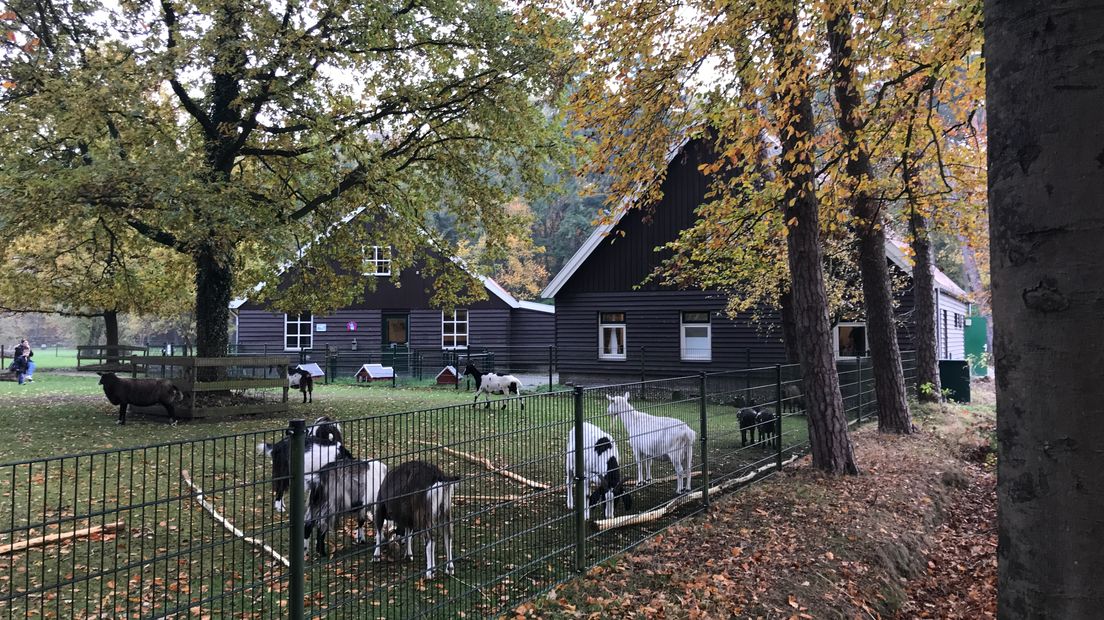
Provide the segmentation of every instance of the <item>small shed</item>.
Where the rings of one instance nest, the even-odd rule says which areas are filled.
[[[317,363],[304,363],[298,365],[297,368],[303,370],[310,372],[312,378],[317,378],[324,377],[325,373]]]
[[[392,380],[394,377],[394,368],[384,366],[380,364],[363,364],[356,373],[355,376],[357,382],[365,382],[385,380]]]
[[[436,375],[436,383],[442,385],[455,385],[459,382],[457,369],[451,365],[447,365]]]

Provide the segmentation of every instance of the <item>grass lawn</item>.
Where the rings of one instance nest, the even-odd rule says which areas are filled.
[[[388,386],[316,385],[313,404],[292,403],[290,415],[193,421],[172,427],[159,419],[135,417],[124,427],[114,425],[115,408],[105,400],[94,377],[42,372],[31,385],[0,383],[0,421],[15,431],[0,448],[0,463],[101,450],[106,453],[0,468],[0,544],[91,525],[122,522],[118,533],[55,544],[0,558],[0,605],[8,596],[15,611],[37,617],[143,617],[193,611],[214,617],[283,617],[287,594],[282,565],[225,531],[195,505],[180,473],[187,469],[215,505],[237,526],[282,551],[287,549],[286,515],[273,512],[269,462],[255,451],[257,442],[278,440],[288,417],[330,416],[343,421],[346,444],[359,458],[377,458],[391,466],[416,457],[436,462],[449,473],[463,476],[453,515],[456,535],[457,576],[426,583],[419,579],[425,556],[416,551],[414,562],[371,564],[369,547],[354,547],[349,536],[338,535],[331,542],[332,557],[311,556],[308,568],[309,610],[332,617],[401,617],[424,613],[487,615],[555,585],[572,574],[575,533],[572,514],[564,506],[564,442],[573,425],[573,395],[566,392],[532,395],[523,410],[515,400],[505,409],[471,408],[470,393],[444,388],[392,388]],[[761,446],[742,447],[734,407],[712,403],[708,407],[710,468],[713,482],[774,458],[774,452]],[[663,519],[638,526],[590,534],[587,562],[591,564],[642,540],[700,508],[695,501]],[[635,405],[646,412],[680,418],[699,431],[699,400],[670,390],[632,398]],[[595,390],[585,396],[585,416],[617,437],[629,479],[635,478],[635,465],[621,424],[607,417],[605,391]],[[633,490],[634,512],[649,510],[674,496],[674,481],[664,481]],[[476,455],[549,488],[534,490],[439,448],[438,444]],[[805,443],[805,418],[794,416],[783,419],[784,448],[791,449]],[[653,467],[657,479],[674,473],[668,463]],[[700,470],[701,449],[693,455]]]

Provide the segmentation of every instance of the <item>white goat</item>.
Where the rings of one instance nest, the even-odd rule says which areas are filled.
[[[486,394],[486,407],[490,408],[490,394],[500,394],[508,397],[512,395],[518,397],[521,403],[521,408],[525,407],[525,401],[520,396],[521,381],[513,375],[497,373],[483,373],[473,364],[469,362],[463,374],[472,376],[476,384],[476,391],[473,406],[477,403],[480,394]],[[507,399],[503,399],[503,409],[507,408]]]
[[[629,393],[627,392],[622,396],[606,396],[609,401],[608,414],[619,418],[629,434],[629,440],[637,466],[637,485],[652,481],[651,465],[653,459],[664,458],[671,461],[676,473],[676,493],[688,492],[691,488],[692,454],[696,433],[684,422],[674,418],[653,416],[636,410],[628,401]]]
[[[620,458],[616,443],[610,435],[595,425],[588,423],[583,423],[583,455],[584,467],[583,476],[587,481],[588,488],[594,487],[593,492],[589,494],[584,510],[586,520],[590,518],[589,507],[602,501],[606,520],[613,518],[616,499],[623,500],[626,510],[631,510],[631,498],[624,490],[623,480],[620,473]],[[575,445],[575,434],[573,430],[568,435],[565,465],[567,496],[567,509],[574,509]]]

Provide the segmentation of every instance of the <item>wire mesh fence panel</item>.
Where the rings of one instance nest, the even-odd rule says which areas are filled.
[[[496,400],[490,404],[461,405],[342,421],[347,448],[358,458],[381,461],[393,473],[413,462],[430,463],[455,482],[444,483],[450,492],[451,519],[409,525],[432,531],[438,572],[435,579],[426,579],[428,552],[421,536],[411,538],[412,559],[388,546],[375,563],[375,526],[368,520],[368,545],[354,545],[354,519],[333,536],[328,555],[312,550],[307,571],[308,617],[399,617],[454,616],[461,612],[480,618],[528,599],[573,575],[571,560],[574,541],[571,513],[564,504],[564,467],[567,438],[573,423],[572,394],[565,392]],[[414,513],[429,514],[435,497],[426,486],[412,483],[398,489],[398,501]],[[444,532],[450,526],[453,574],[446,578],[447,566]],[[404,548],[409,532],[397,537]]]
[[[271,617],[279,617],[279,587],[285,568],[277,557],[244,538],[253,538],[280,549],[284,528],[276,527],[271,502],[258,502],[268,481],[255,445],[278,440],[280,432],[228,436],[199,442],[171,443],[129,450],[110,451],[0,465],[0,609],[7,609],[6,617],[103,618],[159,617],[196,610],[221,616],[272,610]],[[208,510],[240,529],[237,534],[227,530]]]
[[[155,618],[196,615],[217,618],[285,618],[298,611],[300,583],[305,617],[347,618],[488,617],[504,612],[706,508],[710,498],[766,476],[808,450],[807,405],[798,366],[779,365],[562,391],[496,396],[486,401],[399,413],[368,411],[335,427],[323,420],[308,428],[280,429],[0,465],[0,618]],[[869,358],[839,361],[840,382],[849,419],[874,419],[877,411]],[[904,355],[906,377],[915,377],[915,356]]]

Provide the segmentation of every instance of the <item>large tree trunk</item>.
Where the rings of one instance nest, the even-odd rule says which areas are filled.
[[[816,468],[833,473],[858,474],[841,396],[829,321],[819,234],[819,206],[815,191],[812,137],[815,131],[808,76],[808,64],[797,40],[796,7],[790,4],[775,16],[772,35],[779,72],[786,77],[786,83],[780,86],[778,96],[782,123],[780,169],[787,188],[782,200],[787,230],[787,244],[796,330],[813,463]]]
[[[998,616],[1004,618],[1099,618],[1104,608],[1104,474],[1104,257],[1099,246],[1104,235],[1104,124],[1099,116],[1104,105],[1104,11],[1097,2],[1067,0],[1020,2],[989,0],[985,4],[990,222],[997,395],[998,479]]]
[[[864,299],[867,334],[878,406],[879,431],[906,435],[913,430],[906,398],[905,384],[894,318],[893,302],[885,244],[884,219],[878,202],[868,188],[874,176],[869,156],[861,138],[864,122],[861,115],[861,97],[857,87],[851,46],[851,13],[844,2],[827,20],[834,93],[839,107],[838,124],[848,154],[844,171],[852,190],[853,231],[856,238]]]
[[[197,357],[221,357],[227,355],[229,343],[229,328],[231,295],[233,276],[231,269],[232,259],[230,250],[221,251],[206,245],[199,250],[195,257],[196,269],[196,342],[195,352]]]
[[[105,310],[103,314],[105,341],[107,347],[106,352],[107,352],[106,359],[107,363],[112,364],[117,363],[119,359],[118,349],[111,349],[119,346],[119,333],[118,314],[116,310]]]
[[[936,334],[936,311],[933,266],[930,239],[925,219],[914,210],[910,215],[909,224],[914,261],[912,274],[915,305],[914,311],[915,327],[914,342],[916,347],[917,373],[918,396],[922,401],[937,402],[942,400],[938,363],[938,352]]]
[[[783,338],[786,354],[786,360],[788,364],[795,364],[799,363],[800,357],[798,350],[798,339],[793,297],[792,291],[787,288],[780,296],[779,304],[781,323]]]

